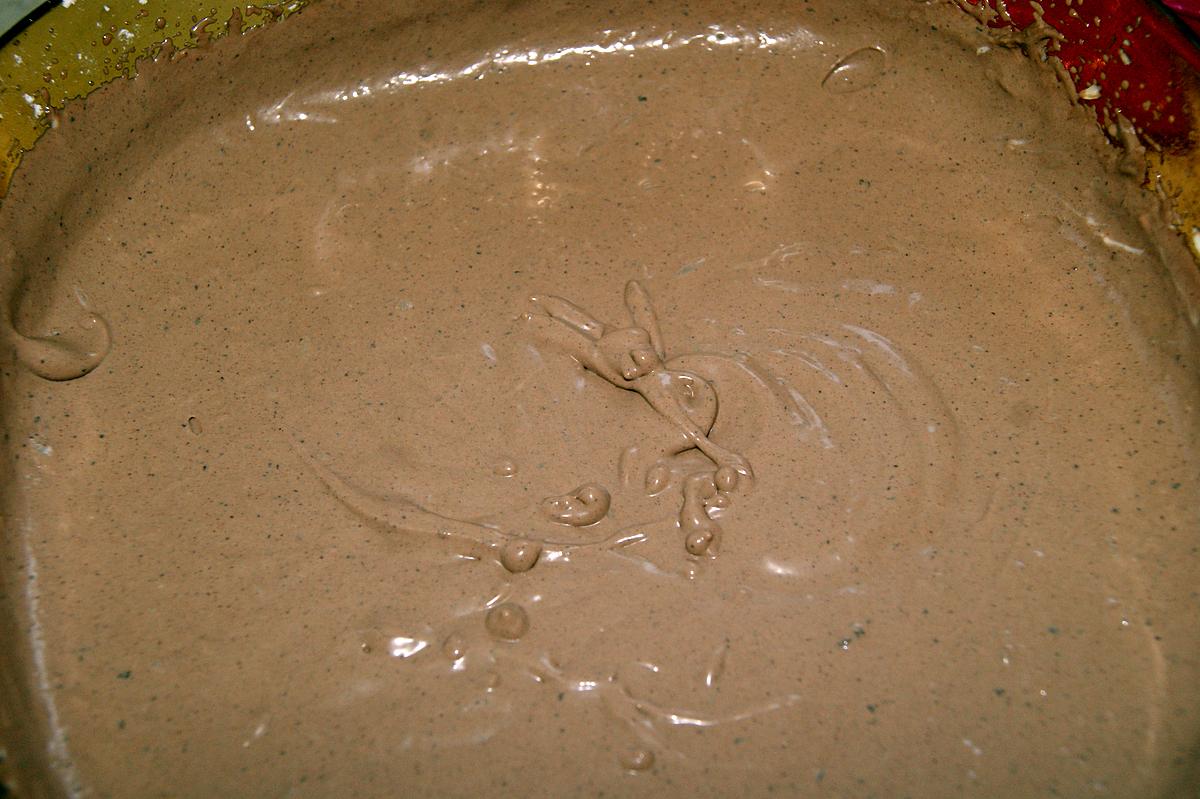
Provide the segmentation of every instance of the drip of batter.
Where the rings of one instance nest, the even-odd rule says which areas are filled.
[[[754,475],[746,458],[713,442],[709,437],[721,406],[713,384],[698,375],[669,365],[656,314],[647,291],[635,280],[625,284],[625,304],[633,324],[629,327],[617,327],[601,322],[567,300],[554,296],[535,296],[530,299],[539,312],[526,314],[524,318],[542,337],[572,354],[585,368],[619,388],[636,392],[677,432],[675,437],[649,450],[655,464],[646,473],[647,490],[654,495],[663,491],[663,460],[697,448],[715,464],[715,471],[690,474],[685,480],[684,501],[679,520],[688,552],[696,556],[711,552],[720,529],[707,515],[705,502],[716,498],[719,485],[723,499],[738,486],[739,476],[747,481]]]
[[[636,392],[658,413],[679,431],[679,440],[663,445],[663,457],[675,455],[692,448],[699,449],[719,467],[728,467],[749,478],[753,475],[745,458],[720,446],[708,438],[719,408],[719,402],[712,385],[697,375],[668,368],[657,319],[647,293],[637,281],[630,281],[625,288],[625,302],[633,322],[631,327],[616,328],[598,321],[568,301],[554,296],[533,296],[532,301],[543,314],[527,314],[524,318],[542,336],[565,349],[590,371],[618,387]]]
[[[567,494],[545,499],[541,506],[542,512],[557,523],[578,527],[583,527],[595,524],[605,517],[609,510],[611,502],[611,495],[603,486],[588,484],[578,487]]]

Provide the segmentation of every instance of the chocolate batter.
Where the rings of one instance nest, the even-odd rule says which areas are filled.
[[[13,651],[37,710],[28,720],[66,793],[93,796],[1173,796],[1194,783],[1200,737],[1200,492],[1195,270],[1157,208],[1046,67],[993,40],[956,8],[892,2],[411,4],[359,1],[316,4],[292,21],[146,68],[137,80],[93,94],[30,154],[0,212],[0,258],[5,281],[3,404],[11,479],[4,499],[9,581],[25,606],[25,635]]]

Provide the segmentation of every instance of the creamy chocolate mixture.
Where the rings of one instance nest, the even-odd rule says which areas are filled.
[[[29,157],[0,213],[0,247],[7,292],[3,394],[10,476],[4,507],[10,581],[27,607],[18,656],[39,714],[29,721],[67,792],[87,796],[611,795],[636,796],[1174,796],[1194,783],[1200,737],[1197,353],[1194,266],[1128,173],[1133,155],[1114,152],[1046,68],[993,40],[958,9],[907,2],[428,4],[361,2],[319,3],[288,23],[181,57],[73,107]]]

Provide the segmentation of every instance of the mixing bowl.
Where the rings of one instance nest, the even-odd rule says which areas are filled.
[[[1039,38],[1053,38],[1064,88],[1073,102],[1094,108],[1098,124],[1118,147],[1146,150],[1144,185],[1172,204],[1180,232],[1200,254],[1200,148],[1195,147],[1198,93],[1195,72],[1200,60],[1192,37],[1176,20],[1154,3],[1111,0],[1085,5],[1055,0],[1041,4],[1022,2],[997,3],[1003,14],[989,24],[1012,32],[1011,45],[1028,47]],[[142,58],[175,58],[187,50],[207,47],[214,38],[268,24],[304,25],[304,0],[256,5],[223,0],[78,0],[60,5],[52,3],[0,17],[0,24],[15,25],[0,37],[0,197],[25,153],[81,98],[108,81],[134,74]],[[48,689],[38,671],[37,632],[23,589],[22,555],[4,529],[3,593],[0,597],[0,637],[11,643],[0,655],[0,795],[53,795],[48,757],[48,720],[36,700],[37,691]],[[974,13],[974,6],[963,1],[963,13]],[[1200,307],[1200,298],[1192,296],[1191,308]],[[30,659],[21,654],[28,648],[36,654]],[[32,661],[34,674],[24,667]]]

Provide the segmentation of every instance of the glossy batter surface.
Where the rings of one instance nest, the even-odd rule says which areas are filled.
[[[437,9],[338,1],[241,40],[226,40],[93,96],[31,153],[0,213],[0,253],[10,299],[3,409],[13,472],[4,518],[32,617],[26,655],[53,728],[47,742],[69,790],[92,796],[692,795],[905,796],[1173,796],[1195,771],[1200,677],[1196,339],[1188,257],[1081,111],[1064,100],[1050,73],[989,39],[958,9],[910,3],[491,4]]]

